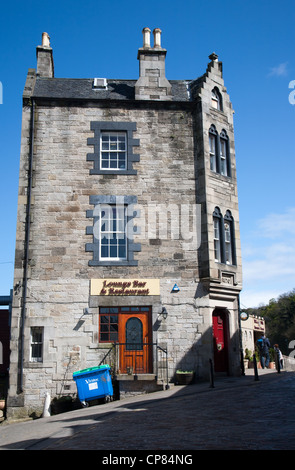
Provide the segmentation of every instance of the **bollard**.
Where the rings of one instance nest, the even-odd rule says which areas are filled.
[[[255,353],[253,356],[254,369],[255,377],[255,381],[258,381],[259,380],[257,367],[257,363]]]
[[[213,368],[213,364],[212,359],[209,359],[210,369],[209,368],[210,376],[210,388],[214,388],[214,381]]]
[[[49,392],[47,392],[45,398],[44,407],[42,417],[49,417],[51,414],[50,400],[50,396]]]
[[[278,350],[277,355],[277,371],[279,374],[281,370],[280,359],[280,355]]]

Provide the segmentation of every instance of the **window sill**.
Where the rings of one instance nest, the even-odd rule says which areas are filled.
[[[111,170],[92,169],[90,169],[90,175],[137,175],[137,170],[115,170],[117,169]]]
[[[225,262],[225,263],[220,261],[214,260],[216,264],[218,264],[222,266],[223,268],[226,267],[233,268],[237,268],[237,265],[235,264],[230,264]]]
[[[209,176],[215,177],[219,179],[220,179],[220,178],[225,180],[226,181],[231,182],[233,178],[231,177],[233,176],[223,175],[222,174],[217,172],[210,169],[210,171],[211,175]]]
[[[110,266],[108,267],[115,266],[136,266],[138,265],[138,261],[137,260],[133,260],[115,261],[102,261],[90,260],[88,263],[89,266]]]
[[[43,361],[41,362],[34,362],[28,361],[24,363],[24,367],[27,368],[37,369],[38,368],[44,368],[45,366]]]
[[[212,111],[218,113],[223,116],[224,116],[226,115],[224,111],[218,109],[212,106],[209,106],[210,112]]]

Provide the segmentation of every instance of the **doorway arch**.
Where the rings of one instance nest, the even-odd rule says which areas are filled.
[[[228,311],[223,308],[215,308],[212,315],[212,322],[213,342],[214,364],[214,368],[215,372],[222,372],[228,374],[229,370],[229,329],[228,325],[229,325]]]

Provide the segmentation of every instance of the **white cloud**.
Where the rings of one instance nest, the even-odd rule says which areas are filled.
[[[276,238],[279,236],[285,236],[289,234],[295,235],[295,208],[288,208],[285,213],[281,214],[275,214],[273,213],[268,215],[262,219],[258,222],[258,227],[261,232],[261,236],[272,238]]]
[[[278,214],[270,214],[257,221],[257,229],[248,234],[247,245],[246,249],[242,251],[243,269],[243,291],[241,298],[247,307],[253,306],[257,306],[261,303],[268,303],[271,298],[276,298],[280,295],[287,292],[295,288],[295,208],[288,208],[284,213]]]
[[[262,290],[258,292],[255,291],[250,289],[245,290],[247,291],[242,291],[240,298],[241,307],[244,308],[253,308],[257,307],[261,305],[267,305],[272,298],[276,299],[283,293],[279,290]]]
[[[286,76],[287,74],[287,62],[283,63],[282,63],[275,67],[271,68],[269,73],[268,76]]]
[[[258,281],[274,280],[278,277],[287,276],[292,276],[294,279],[294,288],[295,286],[295,247],[291,246],[286,246],[282,244],[274,244],[263,249],[265,250],[260,251],[260,255],[255,259],[249,260],[245,259],[243,263],[243,275],[244,281],[252,284]]]

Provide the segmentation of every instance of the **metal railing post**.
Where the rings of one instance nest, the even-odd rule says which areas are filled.
[[[156,375],[158,381],[158,342],[156,342]]]
[[[167,381],[166,382],[166,389],[169,389],[169,378],[168,363],[168,346],[166,346],[166,352],[165,350],[166,356],[166,375],[167,373],[166,377]]]
[[[259,380],[257,366],[257,362],[255,353],[254,352],[253,357],[254,369],[255,381],[258,381]]]
[[[213,366],[213,362],[211,358],[209,360],[209,364],[210,368],[209,366],[210,380],[210,388],[214,388],[215,387],[214,385],[214,381]]]
[[[280,357],[279,350],[277,353],[277,371],[279,374],[281,370]]]

